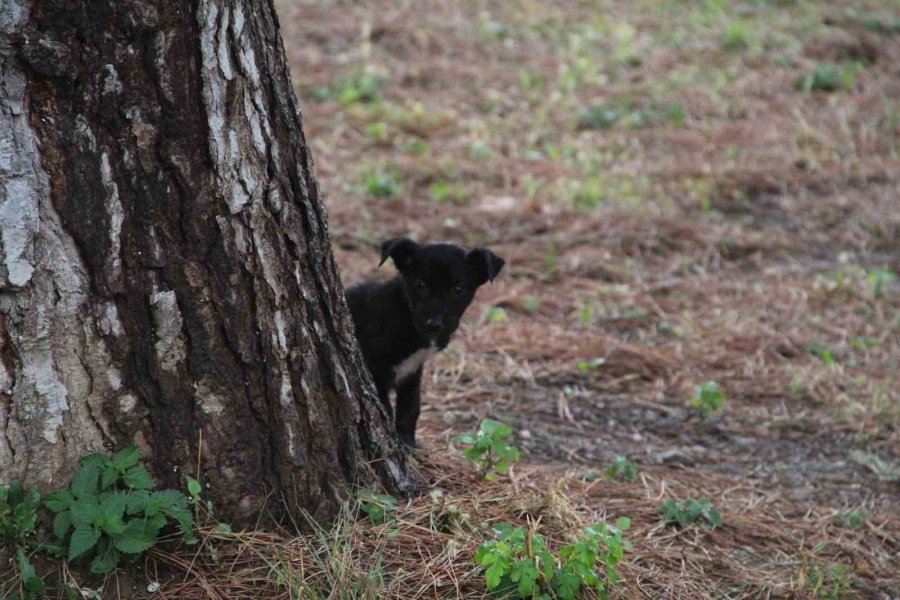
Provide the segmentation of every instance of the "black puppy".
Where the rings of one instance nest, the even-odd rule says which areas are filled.
[[[415,446],[415,430],[420,411],[420,386],[424,361],[446,347],[464,312],[471,302],[478,287],[495,278],[505,262],[489,250],[480,248],[469,250],[447,243],[419,244],[405,237],[386,241],[382,245],[380,266],[390,257],[399,271],[398,276],[386,282],[361,284],[348,290],[346,294],[360,345],[380,397],[390,414],[389,390],[396,389],[396,426],[401,439],[410,446]]]

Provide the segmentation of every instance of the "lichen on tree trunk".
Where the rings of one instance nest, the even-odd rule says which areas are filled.
[[[373,392],[354,338],[328,239],[327,224],[287,70],[273,5],[249,0],[182,1],[106,0],[84,3],[13,0],[0,9],[0,239],[0,479],[19,477],[37,483],[65,479],[81,454],[138,442],[167,486],[182,486],[185,473],[207,482],[214,501],[238,523],[252,521],[265,503],[277,517],[300,507],[325,517],[350,483],[362,483],[374,471],[392,492],[405,492],[411,485],[406,459]]]

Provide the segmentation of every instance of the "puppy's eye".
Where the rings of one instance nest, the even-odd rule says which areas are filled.
[[[465,286],[460,284],[461,285],[456,285],[453,289],[454,294],[458,295],[459,296],[464,295],[466,291],[466,287]]]
[[[420,291],[423,291],[427,289],[427,285],[423,280],[419,279],[415,282],[415,288]]]

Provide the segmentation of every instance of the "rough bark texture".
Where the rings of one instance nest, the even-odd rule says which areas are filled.
[[[389,488],[401,493],[410,485],[405,458],[374,395],[357,347],[328,241],[327,226],[284,57],[273,5],[252,0],[91,0],[5,0],[0,7],[0,403],[0,481],[15,477],[46,486],[64,483],[80,455],[138,441],[165,485],[182,487],[185,473],[207,482],[214,501],[237,522],[251,521],[265,503],[279,514],[300,507],[326,516],[346,483],[365,479],[373,466]]]

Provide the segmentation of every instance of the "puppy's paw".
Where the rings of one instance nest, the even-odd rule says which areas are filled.
[[[399,436],[401,441],[408,449],[412,451],[416,450],[420,448],[415,439],[415,435],[407,433],[401,432],[400,431]]]

